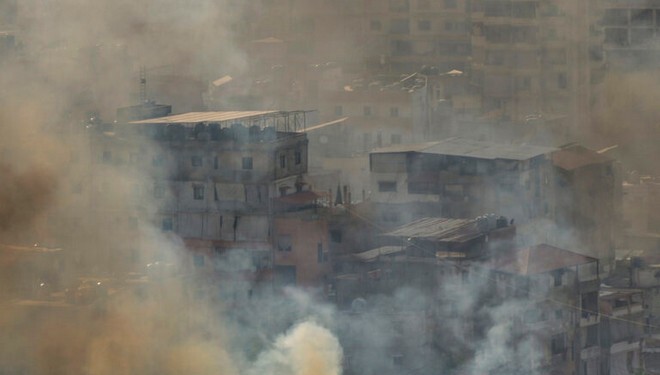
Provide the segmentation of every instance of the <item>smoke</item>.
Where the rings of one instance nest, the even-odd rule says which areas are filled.
[[[286,334],[276,340],[272,349],[260,355],[251,373],[256,374],[270,373],[277,375],[341,375],[342,351],[338,341],[330,331],[311,322],[304,322],[297,325]]]

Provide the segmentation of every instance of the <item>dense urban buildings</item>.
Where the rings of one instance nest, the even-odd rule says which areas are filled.
[[[654,0],[364,0],[154,1],[88,3],[0,0],[0,130],[0,374],[192,373],[365,374],[467,374],[634,375],[660,373],[660,275],[657,164],[657,111],[655,107],[660,5]]]

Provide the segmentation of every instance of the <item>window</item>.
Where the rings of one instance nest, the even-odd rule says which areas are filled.
[[[337,243],[341,243],[342,241],[342,236],[343,234],[341,230],[330,230],[330,238],[332,242]]]
[[[201,167],[202,165],[202,157],[200,156],[192,156],[191,159],[191,165],[194,167]]]
[[[390,28],[390,32],[393,34],[408,34],[410,31],[409,19],[395,19],[391,21]]]
[[[520,90],[529,90],[531,87],[531,77],[527,76],[523,77],[518,77],[517,82],[517,88]]]
[[[431,29],[431,22],[428,20],[422,20],[418,21],[418,30],[423,31],[430,31]]]
[[[568,85],[568,81],[565,73],[559,73],[557,77],[557,84],[558,88],[562,89],[566,89]]]
[[[246,169],[249,170],[253,168],[253,162],[252,157],[243,157],[242,160],[242,169]]]
[[[379,192],[396,192],[397,190],[397,186],[396,181],[380,181],[379,180],[378,185]]]
[[[111,162],[112,160],[112,153],[109,151],[104,151],[102,155],[102,161],[107,164]]]
[[[336,106],[335,106],[334,110],[334,114],[337,116],[342,116],[343,114],[343,107],[340,105]]]
[[[559,271],[552,272],[553,280],[553,284],[555,287],[560,286],[562,285],[562,281],[563,271],[562,273],[560,269]]]
[[[391,138],[391,143],[394,144],[401,144],[402,140],[402,138],[400,134],[392,134],[390,138]]]
[[[409,0],[389,0],[389,7],[390,11],[399,12],[408,11],[409,9]]]
[[[281,154],[279,160],[280,164],[280,168],[284,169],[285,167],[286,169],[286,156],[285,154]]]
[[[553,355],[562,354],[564,354],[566,350],[564,334],[557,334],[552,337],[551,344],[551,350]]]
[[[292,251],[292,240],[291,235],[285,234],[277,236],[277,247],[279,251]]]
[[[318,242],[317,245],[317,262],[319,263],[323,263],[324,261],[324,259],[323,246],[321,242]]]
[[[294,155],[295,163],[296,165],[300,165],[302,161],[302,152],[300,151],[295,151]]]
[[[456,9],[457,7],[457,0],[444,0],[444,5],[445,9]]]
[[[214,159],[214,169],[216,169],[216,171],[219,167],[219,160],[218,156],[215,156]]]
[[[430,9],[430,0],[418,0],[417,4],[417,8],[420,10],[426,10]]]
[[[390,110],[390,116],[393,117],[398,117],[399,115],[399,108],[397,107],[391,107]]]
[[[628,46],[628,29],[624,28],[605,28],[605,43],[618,46]]]
[[[193,184],[193,196],[195,200],[203,200],[204,198],[204,185],[199,184],[195,184],[194,186]]]
[[[400,56],[407,55],[411,54],[413,50],[411,41],[405,40],[395,40],[391,42],[392,48],[392,54],[395,56]]]
[[[161,227],[163,231],[172,231],[173,229],[173,222],[172,218],[163,218],[161,223]]]
[[[364,106],[363,108],[363,112],[364,116],[371,116],[372,114],[372,110],[370,106]]]
[[[370,30],[375,31],[379,31],[382,29],[382,25],[380,21],[378,20],[371,20],[370,25]]]

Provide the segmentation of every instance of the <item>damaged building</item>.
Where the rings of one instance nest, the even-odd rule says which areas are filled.
[[[137,211],[131,224],[134,228],[151,225],[163,232],[177,234],[191,252],[190,265],[202,271],[214,272],[219,258],[231,252],[249,260],[235,266],[257,278],[276,278],[303,285],[309,285],[318,281],[324,273],[325,262],[318,261],[317,249],[328,249],[327,226],[321,217],[299,212],[312,212],[321,195],[314,193],[307,179],[307,138],[305,134],[305,112],[255,111],[233,112],[195,112],[116,123],[111,128],[100,126],[93,139],[94,160],[99,165],[92,182],[100,188],[109,185],[119,169],[123,176],[133,176],[126,181],[132,205]],[[156,249],[147,249],[143,254],[151,254],[155,259],[132,259],[139,264],[159,258]],[[140,209],[154,218],[152,223],[139,223]],[[126,212],[116,212],[117,220],[125,220]],[[154,142],[152,147],[144,148],[145,142]],[[296,256],[284,256],[285,251]],[[113,199],[105,199],[111,205]]]

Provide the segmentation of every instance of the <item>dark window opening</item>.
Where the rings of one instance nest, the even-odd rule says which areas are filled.
[[[337,243],[341,243],[343,234],[341,230],[330,230],[330,238],[332,242]]]
[[[565,73],[559,73],[557,77],[557,84],[558,88],[562,89],[566,89],[568,86],[568,81],[567,77]]]
[[[418,21],[418,29],[421,31],[430,31],[431,29],[431,22],[428,20],[422,20]]]
[[[553,284],[555,287],[563,285],[562,284],[562,282],[563,272],[559,271],[555,271],[552,273],[553,279]]]
[[[196,200],[203,200],[204,198],[204,186],[202,185],[193,185],[193,198]]]
[[[394,181],[380,181],[379,180],[378,185],[379,192],[396,192],[397,190],[397,183]]]
[[[172,218],[163,218],[161,223],[161,227],[163,231],[172,231],[173,229],[173,222]]]
[[[295,165],[300,165],[302,161],[302,152],[300,151],[295,151],[294,156],[295,161]]]
[[[566,353],[566,346],[564,334],[557,334],[552,337],[551,344],[551,350],[553,355],[562,354]]]
[[[110,163],[112,160],[112,153],[109,151],[104,151],[102,157],[102,161],[105,163]]]
[[[321,242],[317,243],[317,262],[319,263],[323,263],[324,261],[323,246]]]
[[[191,165],[194,167],[201,167],[202,165],[202,157],[200,156],[192,156],[191,159]]]
[[[249,170],[253,168],[253,162],[252,157],[243,157],[242,160],[242,169],[244,169]]]
[[[279,160],[280,158],[280,168],[284,169],[285,167],[286,169],[286,156],[285,154],[281,154]]]

